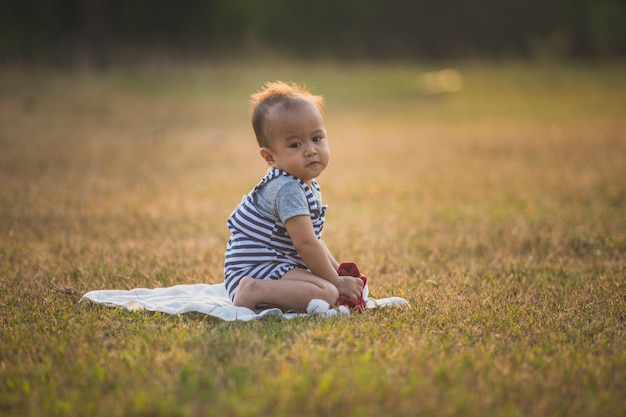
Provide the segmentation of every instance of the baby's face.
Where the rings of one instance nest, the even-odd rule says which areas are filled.
[[[321,114],[314,104],[306,100],[301,100],[289,106],[273,109],[269,117],[268,130],[268,137],[271,144],[270,148],[261,148],[261,154],[270,166],[281,169],[302,180],[308,184],[323,172],[329,162],[330,152]]]

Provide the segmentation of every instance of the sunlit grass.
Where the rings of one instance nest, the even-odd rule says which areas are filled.
[[[4,70],[0,81],[0,415],[183,415],[438,415],[624,415],[626,359],[625,221],[626,83],[621,65],[548,66],[465,64],[455,66],[463,75],[463,90],[452,95],[424,96],[416,90],[420,74],[440,67],[428,65],[281,64],[277,65],[207,65],[56,73]],[[77,302],[89,290],[221,282],[227,215],[265,171],[250,128],[247,96],[273,78],[303,81],[327,97],[326,121],[332,148],[331,167],[319,178],[329,210],[324,239],[339,259],[357,261],[369,278],[374,297],[404,296],[414,308],[376,311],[348,318],[226,323],[198,314],[178,316],[129,312]]]

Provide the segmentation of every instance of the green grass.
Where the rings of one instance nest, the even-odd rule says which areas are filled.
[[[280,63],[145,67],[59,73],[3,69],[0,76],[0,415],[15,416],[247,416],[338,415],[392,416],[624,416],[626,391],[626,79],[623,64],[545,66],[466,63],[456,65],[464,77],[464,90],[449,96],[427,97],[415,91],[419,74],[438,67],[412,64],[382,65]],[[264,171],[249,124],[247,97],[269,79],[302,80],[327,97],[326,122],[333,151],[331,165],[320,179],[329,209],[324,239],[338,259],[358,261],[376,297],[403,296],[414,308],[375,311],[346,318],[223,322],[197,313],[178,316],[132,312],[78,302],[85,291],[220,282],[228,214]]]

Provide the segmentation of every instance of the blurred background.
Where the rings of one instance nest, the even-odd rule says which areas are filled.
[[[141,59],[183,60],[201,57],[207,59],[265,58],[275,56],[310,59],[357,60],[420,59],[425,60],[504,58],[546,60],[612,58],[626,56],[626,3],[622,0],[414,0],[322,0],[303,2],[287,0],[31,0],[1,0],[0,5],[0,59],[3,63],[38,64],[61,66],[86,63],[101,66]]]

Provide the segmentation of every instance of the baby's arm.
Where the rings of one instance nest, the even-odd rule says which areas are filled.
[[[310,217],[305,215],[292,217],[285,222],[285,226],[292,240],[294,246],[307,266],[313,274],[326,280],[336,286],[340,295],[344,295],[357,300],[362,290],[362,282],[359,278],[339,276],[331,260],[335,260],[330,255],[324,243],[316,237]]]
[[[320,241],[323,245],[326,251],[328,258],[332,265],[335,270],[337,270],[339,267],[339,262],[337,261],[336,260],[328,249],[325,243],[320,238]]]
[[[285,222],[285,226],[288,232],[294,246],[311,272],[316,275],[328,281],[338,287],[339,281],[339,275],[329,259],[327,250],[325,246],[316,236],[309,216],[302,215],[292,217]]]

